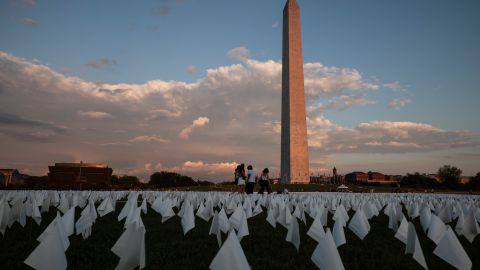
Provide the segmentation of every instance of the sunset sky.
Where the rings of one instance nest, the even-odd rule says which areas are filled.
[[[242,0],[72,1],[0,0],[0,167],[17,169],[26,174],[46,174],[47,166],[57,162],[87,162],[104,163],[114,168],[114,174],[131,174],[147,179],[153,172],[163,170],[174,171],[197,178],[217,181],[232,180],[235,163],[252,164],[258,171],[268,166],[275,176],[279,173],[280,153],[281,68],[282,12],[285,0]],[[329,174],[335,165],[341,175],[356,170],[400,174],[414,171],[433,173],[444,164],[456,165],[467,175],[475,175],[480,169],[480,1],[418,0],[390,1],[371,0],[355,1],[299,0],[302,19],[302,34],[309,141],[310,169],[315,174]]]

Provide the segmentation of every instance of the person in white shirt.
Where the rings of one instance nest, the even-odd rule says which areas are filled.
[[[252,194],[254,190],[255,185],[257,176],[256,177],[256,173],[253,169],[253,166],[251,165],[250,164],[247,168],[247,182],[245,188],[246,193],[248,194]]]

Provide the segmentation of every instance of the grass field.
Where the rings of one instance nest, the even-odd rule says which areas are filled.
[[[195,228],[184,236],[179,217],[174,217],[162,224],[160,215],[149,207],[147,215],[141,215],[146,228],[145,244],[146,252],[146,269],[207,269],[219,248],[215,237],[208,235],[210,224],[197,217],[195,221]],[[275,230],[266,220],[266,209],[264,212],[248,220],[250,234],[242,239],[241,244],[247,259],[253,269],[317,269],[310,259],[316,245],[315,241],[305,234],[313,220],[307,217],[307,226],[299,221],[301,241],[300,249],[298,253],[293,244],[285,241],[287,230],[278,224]],[[422,269],[409,255],[404,255],[405,245],[394,237],[394,232],[388,228],[388,217],[381,214],[370,220],[371,230],[362,242],[349,229],[345,227],[346,244],[339,248],[339,252],[346,269]],[[110,250],[123,231],[123,222],[117,222],[117,216],[123,206],[123,202],[117,202],[116,211],[96,220],[90,238],[83,240],[81,236],[70,236],[70,246],[66,252],[69,269],[114,269],[119,259]],[[56,215],[56,208],[51,207],[49,212],[44,214],[40,227],[30,217],[24,229],[17,223],[11,228],[7,230],[5,236],[0,237],[0,269],[30,269],[23,262],[39,243],[35,240]],[[432,253],[435,245],[422,231],[417,217],[414,221],[419,239],[428,265],[430,269],[454,269]],[[480,236],[473,243],[469,243],[464,237],[458,237],[473,263],[473,269],[480,269]],[[333,227],[330,213],[328,227]],[[80,208],[76,209],[76,220],[80,214]]]
[[[335,191],[339,184],[274,184],[271,191],[275,192],[285,188],[292,192],[318,192]],[[362,193],[376,192],[387,193],[395,192],[396,187],[392,187],[387,185],[358,185],[348,184],[349,190],[353,192]],[[200,191],[238,191],[238,186],[231,184],[221,184],[223,185],[205,186],[195,186],[179,187],[175,189],[179,190]],[[469,190],[453,189],[433,189],[434,193],[451,194],[468,194]],[[431,193],[432,189],[408,187],[402,187],[399,192],[404,193],[412,192],[419,193]],[[480,190],[473,190],[471,194],[480,195]],[[255,187],[255,191],[259,191],[260,187],[257,183]]]

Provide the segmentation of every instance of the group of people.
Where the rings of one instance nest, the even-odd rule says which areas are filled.
[[[263,194],[265,190],[269,193],[271,193],[271,188],[269,176],[269,169],[265,168],[259,178],[254,170],[252,165],[247,165],[247,171],[245,171],[245,165],[242,163],[236,167],[235,172],[235,183],[239,188],[238,192],[244,192],[251,195],[254,191],[255,185],[258,181],[260,188],[259,193]]]

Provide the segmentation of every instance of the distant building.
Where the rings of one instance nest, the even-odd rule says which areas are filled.
[[[22,184],[24,183],[25,175],[18,173],[20,172],[16,169],[0,169],[0,184],[1,184],[5,187],[6,187],[13,184]]]
[[[377,172],[368,172],[368,180],[374,182],[379,182],[387,180],[385,179],[385,175],[381,173]]]
[[[356,171],[358,172],[352,172],[345,175],[345,181],[348,183],[356,183],[358,182],[367,183],[369,179],[369,175],[365,173]]]
[[[471,180],[472,177],[468,176],[460,176],[459,179],[459,184],[468,184]]]
[[[436,174],[429,174],[426,176],[432,179],[433,179],[439,183],[443,182],[442,181],[440,177]]]
[[[113,171],[114,170],[106,165],[102,164],[85,163],[81,162],[79,163],[57,163],[53,166],[48,166],[49,170],[48,177],[49,184],[66,185],[72,185],[85,183],[88,184],[110,184]]]

